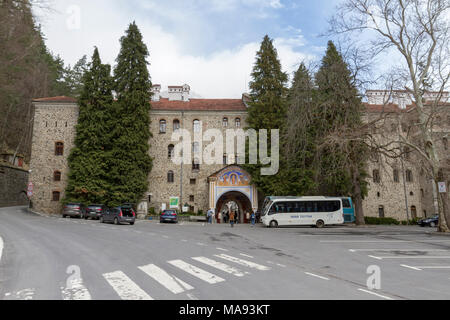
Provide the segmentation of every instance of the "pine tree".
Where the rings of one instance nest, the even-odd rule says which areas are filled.
[[[112,141],[112,148],[110,152],[109,174],[110,184],[112,186],[111,203],[120,204],[126,202],[138,203],[148,188],[148,177],[152,167],[152,160],[149,155],[150,121],[149,114],[150,110],[151,90],[152,85],[147,67],[149,53],[137,25],[133,22],[126,31],[126,35],[121,38],[121,50],[116,60],[117,64],[114,71],[115,91],[117,95],[117,100],[115,104],[113,129],[111,137]]]
[[[277,51],[273,44],[273,40],[266,35],[263,40],[259,51],[257,52],[256,59],[252,74],[252,80],[250,83],[250,92],[251,100],[248,112],[248,129],[253,129],[257,131],[259,137],[259,129],[268,129],[268,152],[270,155],[271,147],[271,140],[270,129],[282,129],[285,122],[286,110],[286,96],[287,92],[286,85],[288,78],[287,74],[282,71],[281,64],[278,58]],[[283,191],[278,188],[280,177],[276,175],[268,176],[261,175],[262,164],[247,164],[243,167],[252,175],[252,183],[263,193],[267,195],[277,195]],[[247,153],[249,148],[247,147]]]
[[[66,194],[64,202],[103,203],[107,205],[110,187],[107,177],[109,170],[107,166],[107,152],[110,148],[110,130],[112,113],[113,99],[112,91],[113,87],[113,81],[111,75],[111,67],[101,63],[99,53],[97,48],[95,48],[89,70],[84,74],[83,79],[84,84],[78,101],[79,107],[79,118],[76,130],[75,146],[72,150],[68,160],[70,169],[68,185],[66,189]]]
[[[344,128],[349,129],[359,127],[362,122],[363,105],[357,89],[354,84],[351,73],[343,58],[334,45],[330,40],[327,51],[320,68],[315,77],[317,89],[317,110],[315,128],[319,129],[316,144],[320,145],[326,136],[340,131]],[[364,223],[362,212],[362,199],[367,192],[367,188],[365,168],[367,159],[367,151],[363,144],[353,141],[335,146],[328,146],[318,151],[318,175],[319,193],[327,195],[352,195],[356,205],[356,213],[360,223]]]

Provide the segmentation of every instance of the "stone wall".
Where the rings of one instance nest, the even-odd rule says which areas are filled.
[[[34,184],[34,193],[32,200],[34,210],[51,214],[58,214],[62,212],[62,205],[60,201],[53,201],[53,192],[60,192],[60,199],[64,199],[68,176],[69,169],[67,159],[74,144],[74,140],[76,133],[76,126],[78,118],[78,107],[76,103],[41,102],[35,104],[35,109],[31,156],[30,169],[31,171],[29,179]],[[55,156],[55,142],[64,142],[64,154],[61,156]],[[61,181],[54,181],[54,171],[61,171]]]
[[[0,163],[0,207],[20,206],[28,204],[28,199],[26,195],[28,180],[28,171],[5,164]]]

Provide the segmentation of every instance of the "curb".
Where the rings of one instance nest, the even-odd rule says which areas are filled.
[[[429,231],[431,232],[425,232],[426,234],[440,236],[445,236],[450,237],[450,232],[445,233],[441,232],[433,231],[434,232]]]

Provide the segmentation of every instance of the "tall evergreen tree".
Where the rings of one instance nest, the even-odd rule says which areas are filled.
[[[327,136],[345,128],[349,129],[359,127],[362,122],[363,105],[357,89],[354,84],[351,73],[343,58],[334,45],[330,40],[327,51],[320,68],[315,77],[317,89],[317,112],[315,128],[320,130],[316,144],[321,145]],[[368,158],[366,149],[363,144],[355,142],[326,144],[317,153],[319,193],[329,195],[352,195],[356,205],[358,223],[364,223],[362,212],[362,199],[367,192],[366,174],[364,169]]]
[[[110,135],[113,102],[113,80],[111,74],[111,67],[106,64],[102,64],[97,47],[95,49],[89,69],[84,75],[83,80],[84,85],[78,100],[79,108],[79,118],[76,130],[76,134],[75,145],[68,159],[70,171],[68,185],[66,189],[66,193],[65,202],[101,203],[108,204],[108,196],[110,188],[107,176],[109,169],[107,166],[107,151],[111,148],[109,135]]]
[[[261,129],[268,129],[268,152],[270,155],[271,143],[270,129],[282,129],[285,122],[286,112],[286,97],[287,91],[286,86],[288,79],[287,74],[282,71],[281,64],[278,58],[277,51],[273,44],[273,40],[266,35],[263,40],[259,51],[257,52],[256,59],[252,74],[252,80],[250,83],[250,92],[251,100],[248,112],[248,129],[254,129],[258,132]],[[278,189],[279,183],[279,179],[278,175],[268,176],[261,175],[262,163],[256,164],[247,164],[243,167],[252,175],[252,183],[256,185],[261,192],[267,195],[276,195],[282,191]]]
[[[152,160],[149,155],[150,121],[149,116],[152,84],[147,66],[149,53],[137,26],[134,21],[126,31],[126,35],[121,38],[121,50],[116,60],[117,64],[114,71],[115,89],[117,96],[114,113],[114,123],[112,131],[112,148],[110,152],[109,172],[110,182],[112,187],[111,202],[118,204],[125,202],[138,203],[148,188],[148,177],[152,167]]]

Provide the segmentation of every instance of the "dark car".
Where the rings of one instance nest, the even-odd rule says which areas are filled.
[[[131,225],[135,225],[136,215],[132,207],[130,206],[120,206],[118,207],[110,208],[105,210],[102,214],[100,218],[100,222],[103,223],[113,223],[117,225],[124,223],[128,223]]]
[[[93,205],[89,205],[86,209],[85,219],[90,219],[88,218],[99,220],[103,213],[104,212],[108,209],[107,208],[105,205],[101,204],[91,204]]]
[[[172,222],[177,223],[178,221],[178,215],[176,210],[165,210],[161,213],[160,218],[160,223],[167,222]]]
[[[435,215],[429,218],[426,218],[418,221],[418,225],[419,225],[422,227],[428,226],[432,227],[436,227],[437,226],[439,221],[439,216],[437,215]]]
[[[80,203],[69,203],[64,206],[62,216],[64,218],[68,216],[71,217],[84,218],[84,217],[86,213],[86,207],[84,204]]]

